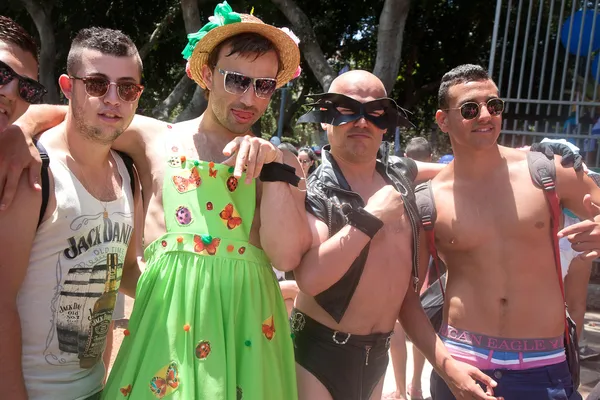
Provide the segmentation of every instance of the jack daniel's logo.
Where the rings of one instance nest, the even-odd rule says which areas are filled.
[[[97,245],[109,242],[120,242],[127,245],[131,237],[133,228],[130,224],[113,222],[110,218],[105,218],[102,223],[89,230],[87,234],[79,236],[72,236],[67,240],[68,246],[63,252],[66,258],[73,259]]]

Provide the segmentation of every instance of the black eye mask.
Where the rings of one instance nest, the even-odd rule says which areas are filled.
[[[363,103],[342,94],[334,93],[326,93],[306,96],[316,100],[316,103],[306,104],[314,109],[305,114],[298,119],[296,123],[325,123],[337,126],[363,118],[371,122],[380,129],[391,129],[399,126],[412,127],[412,125],[408,120],[406,111],[400,107],[391,98],[381,98],[369,102]]]

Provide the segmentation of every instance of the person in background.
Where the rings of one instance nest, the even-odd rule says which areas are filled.
[[[421,137],[413,137],[409,142],[406,148],[405,153],[405,157],[408,157],[414,160],[425,162],[432,162],[432,149],[430,143],[425,138]]]
[[[303,147],[298,150],[298,160],[300,163],[306,177],[307,177],[316,169],[317,157],[314,151],[309,147]]]
[[[422,400],[421,376],[425,365],[425,358],[414,345],[413,348],[413,361],[414,369],[412,381],[407,388],[406,381],[406,371],[407,357],[406,336],[402,328],[401,324],[397,321],[395,325],[394,332],[390,342],[390,354],[393,367],[396,386],[395,391],[385,394],[383,398],[387,400],[402,400],[406,399],[406,393],[413,400]],[[406,146],[405,156],[416,161],[425,162],[432,162],[432,149],[430,144],[424,137],[413,137]]]

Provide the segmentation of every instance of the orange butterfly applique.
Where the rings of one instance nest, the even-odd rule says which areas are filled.
[[[200,253],[206,251],[210,255],[215,255],[221,240],[218,238],[213,238],[209,235],[204,235],[200,236],[198,235],[194,235],[194,251]]]
[[[120,388],[120,392],[126,397],[131,393],[132,389],[132,385],[131,384],[125,387]]]
[[[229,203],[225,207],[220,213],[219,215],[222,220],[226,221],[227,228],[231,230],[241,225],[243,219],[237,213],[234,209],[233,204]]]
[[[177,366],[175,362],[171,362],[168,366],[161,369],[151,381],[150,385],[150,390],[157,398],[161,399],[165,397],[166,395],[171,393],[177,389],[179,385],[178,370]]]
[[[183,170],[189,172],[189,177],[186,177],[178,175],[172,177],[173,182],[176,188],[179,193],[184,193],[196,189],[200,186],[202,181],[197,168],[194,168],[190,170]]]
[[[216,178],[217,174],[218,171],[216,169],[210,168],[209,171],[209,176],[215,178]]]
[[[275,330],[273,316],[271,316],[264,321],[263,320],[262,327],[262,331],[264,335],[269,341],[272,340],[275,334]]]

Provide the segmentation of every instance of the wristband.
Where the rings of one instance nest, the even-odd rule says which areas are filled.
[[[266,182],[275,182],[279,181],[287,183],[297,187],[300,179],[296,174],[294,168],[286,164],[275,162],[271,162],[263,165],[259,177],[261,181]]]
[[[384,223],[379,219],[361,207],[353,208],[350,204],[346,203],[341,206],[342,213],[346,216],[347,224],[354,227],[364,233],[372,239],[379,230],[383,227]]]

